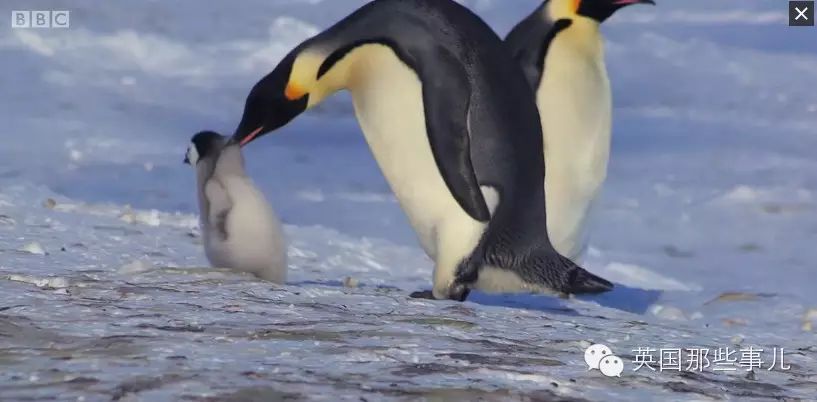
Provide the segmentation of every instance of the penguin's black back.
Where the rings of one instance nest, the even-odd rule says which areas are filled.
[[[366,43],[379,43],[390,47],[401,60],[418,74],[425,85],[428,77],[444,74],[435,70],[438,60],[446,53],[454,56],[462,67],[470,85],[470,93],[462,93],[461,97],[470,97],[470,111],[471,154],[479,184],[494,186],[501,189],[503,200],[495,215],[503,215],[503,209],[514,209],[516,202],[525,202],[540,210],[544,210],[544,162],[540,121],[534,94],[530,89],[519,67],[502,41],[484,21],[467,8],[451,0],[376,0],[365,5],[344,19],[299,47],[310,47],[338,49],[325,64],[331,63],[356,47]],[[543,213],[533,213],[526,221],[541,228],[545,227]]]
[[[531,88],[537,88],[541,79],[544,68],[544,58],[552,38],[548,38],[553,28],[553,23],[545,14],[545,8],[550,0],[546,0],[528,16],[516,25],[508,34],[505,39],[505,44],[522,68]]]

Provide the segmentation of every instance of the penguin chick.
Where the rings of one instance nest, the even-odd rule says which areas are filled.
[[[197,187],[200,215],[200,223],[203,235],[205,254],[213,267],[229,268],[237,271],[251,273],[262,279],[282,284],[286,278],[286,245],[280,222],[262,193],[255,186],[245,171],[243,158],[239,145],[228,145],[226,137],[206,130],[195,135],[192,139],[184,161],[195,169],[197,176]]]

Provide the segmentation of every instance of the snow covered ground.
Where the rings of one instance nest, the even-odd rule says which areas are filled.
[[[817,267],[817,28],[787,28],[786,1],[715,2],[708,0],[661,1],[658,7],[631,7],[607,23],[608,58],[616,102],[614,145],[610,176],[593,234],[587,268],[619,284],[607,295],[579,300],[475,294],[466,304],[410,300],[407,293],[429,287],[431,268],[369,154],[344,95],[246,150],[249,169],[287,224],[290,241],[290,284],[280,288],[237,274],[207,269],[196,230],[193,172],[180,163],[190,135],[203,128],[231,132],[238,120],[248,88],[293,46],[365,2],[360,0],[114,1],[3,0],[0,15],[27,9],[70,9],[71,27],[65,30],[15,30],[0,25],[0,385],[0,400],[362,400],[507,400],[627,400],[814,399],[817,386],[817,285],[814,280]],[[634,370],[638,348],[749,348],[763,348],[763,369],[691,372]],[[503,34],[538,3],[532,0],[464,0]],[[591,343],[605,343],[626,360],[622,378],[607,378],[584,365],[583,352]],[[784,348],[786,369],[768,370],[774,348]]]

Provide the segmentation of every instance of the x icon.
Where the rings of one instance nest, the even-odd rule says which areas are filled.
[[[798,1],[789,1],[789,26],[815,26],[815,1],[811,0],[805,1],[802,0]]]
[[[809,20],[808,15],[807,17],[806,12],[808,12],[809,8],[805,7],[801,10],[800,8],[796,7],[795,6],[795,10],[798,14],[795,18],[796,21],[801,19],[802,18],[807,21]]]

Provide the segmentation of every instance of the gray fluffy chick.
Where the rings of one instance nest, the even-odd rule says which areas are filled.
[[[285,283],[287,267],[285,238],[279,220],[266,199],[245,172],[243,156],[239,145],[227,145],[227,138],[214,132],[206,131],[196,134],[192,139],[185,160],[197,172],[197,187],[200,215],[200,221],[206,255],[212,266],[250,273],[262,279],[278,283]]]

